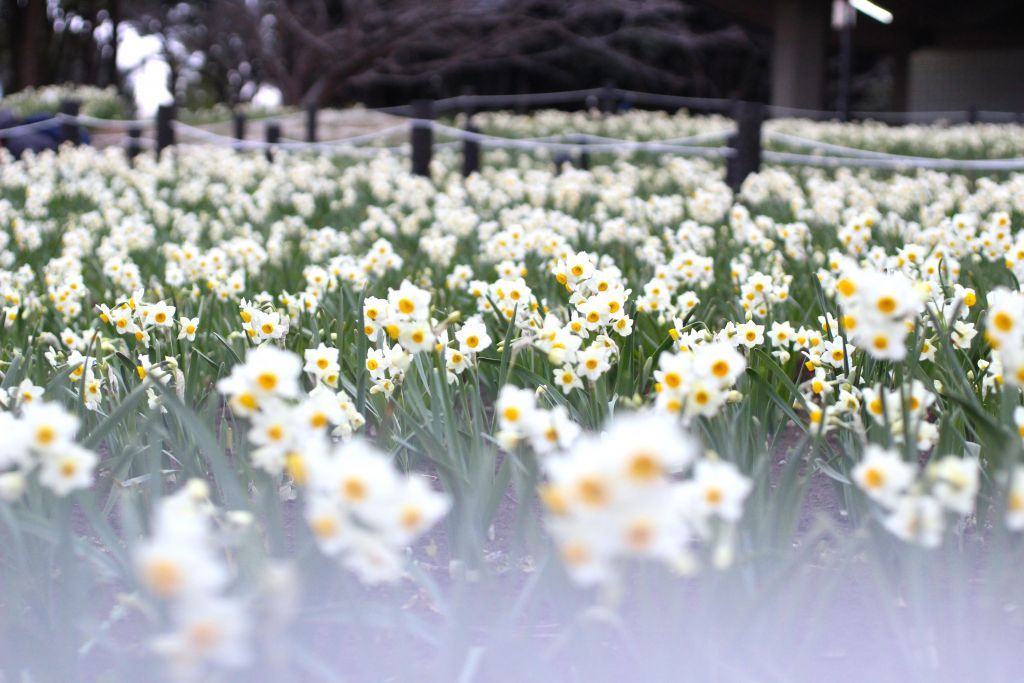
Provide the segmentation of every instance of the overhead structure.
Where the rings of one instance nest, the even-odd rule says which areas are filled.
[[[830,55],[841,57],[843,41],[849,41],[852,64],[863,63],[866,57],[885,61],[891,80],[888,107],[894,110],[951,110],[973,108],[1006,111],[1024,111],[1024,88],[1020,87],[1020,65],[1024,64],[1024,0],[837,0],[860,16],[847,30],[833,26],[833,0],[690,0],[718,9],[743,25],[772,34],[771,103],[776,106],[827,110],[841,104],[840,74],[843,59],[831,62],[839,67],[829,71]]]

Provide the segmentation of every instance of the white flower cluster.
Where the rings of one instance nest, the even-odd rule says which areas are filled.
[[[5,405],[16,412],[0,411],[0,430],[5,435],[0,449],[0,497],[6,500],[16,500],[23,496],[31,473],[38,472],[38,482],[58,496],[66,496],[74,490],[88,488],[93,482],[94,470],[100,459],[94,452],[76,443],[74,439],[79,427],[79,419],[58,403],[43,401],[43,389],[25,380],[13,392],[5,392],[2,397]]]
[[[307,351],[305,367],[296,354],[266,345],[251,350],[243,363],[234,366],[229,376],[220,380],[216,386],[226,397],[235,415],[252,419],[247,438],[255,447],[251,455],[254,464],[274,476],[279,476],[286,468],[293,479],[302,480],[307,453],[331,434],[347,438],[366,422],[347,394],[328,385],[325,380],[338,375],[337,350],[322,345]],[[299,378],[304,368],[317,384],[307,393],[303,389]]]
[[[900,539],[931,548],[940,546],[946,525],[946,511],[962,516],[969,515],[973,510],[980,482],[978,461],[974,458],[951,455],[932,460],[918,477],[918,466],[905,462],[899,452],[870,444],[865,450],[863,457],[850,473],[856,484],[887,511],[884,527]]]
[[[988,293],[988,310],[986,316],[985,337],[994,350],[990,372],[1014,386],[1024,387],[1024,294],[1004,288],[997,288]]]
[[[155,509],[150,535],[134,548],[134,564],[138,581],[147,594],[167,605],[169,609],[169,631],[152,639],[150,644],[153,650],[166,659],[177,675],[197,678],[211,665],[233,668],[244,666],[251,658],[250,634],[251,620],[243,598],[227,595],[232,575],[223,555],[223,544],[214,528],[218,512],[209,499],[208,485],[200,480],[191,480],[177,492],[161,500]]]
[[[921,293],[910,280],[900,273],[886,274],[857,268],[849,270],[837,283],[836,287],[844,317],[844,328],[851,338],[875,359],[902,361],[907,353],[906,338],[913,330],[917,316],[923,311],[923,302]]]
[[[680,414],[690,418],[697,416],[713,416],[725,404],[736,381],[746,368],[746,359],[729,343],[722,340],[696,345],[694,349],[672,353],[664,352],[659,359],[659,368],[655,373],[657,397],[656,404],[658,408],[672,414]]]
[[[308,452],[305,464],[305,518],[321,552],[336,557],[362,581],[368,584],[397,581],[403,575],[407,547],[446,514],[450,506],[449,496],[434,491],[422,475],[399,473],[388,457],[361,439],[355,439],[333,449],[313,448]]]
[[[692,571],[695,565],[694,542],[718,537],[717,564],[729,564],[731,553],[731,526],[742,517],[743,503],[753,485],[733,464],[714,458],[699,458],[699,446],[671,417],[648,412],[616,418],[603,435],[585,435],[566,452],[541,461],[547,479],[540,493],[546,509],[546,524],[558,547],[561,559],[574,580],[587,586],[614,579],[616,565],[625,559],[641,558],[658,560],[679,571]]]
[[[151,334],[154,330],[161,329],[169,330],[174,326],[176,307],[163,302],[147,303],[143,301],[144,290],[140,288],[135,290],[130,297],[118,303],[112,309],[103,303],[97,306],[102,321],[111,325],[119,335],[129,335],[145,348],[149,347],[151,340]]]
[[[565,408],[559,405],[547,411],[538,406],[534,392],[508,385],[503,386],[495,407],[499,428],[497,438],[506,449],[511,450],[520,442],[527,441],[536,453],[543,454],[564,450],[571,446],[580,433],[580,428],[569,416]]]
[[[367,297],[363,304],[363,331],[370,341],[379,344],[380,348],[368,348],[365,366],[374,382],[371,392],[390,396],[402,380],[415,354],[436,348],[439,343],[442,349],[447,343],[446,335],[439,339],[435,332],[438,322],[430,317],[431,307],[431,293],[405,280],[398,289],[390,289],[387,298]],[[388,346],[388,339],[397,343]]]

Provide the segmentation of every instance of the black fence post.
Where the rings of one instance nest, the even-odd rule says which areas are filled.
[[[62,120],[60,128],[60,136],[62,142],[71,142],[75,145],[79,145],[81,138],[81,132],[79,124],[77,122]],[[60,100],[59,107],[59,111],[61,115],[69,117],[77,117],[80,110],[80,101],[72,99]]]
[[[599,105],[601,112],[607,114],[615,112],[617,107],[616,96],[615,92],[612,86],[607,84],[601,88],[599,96]]]
[[[517,115],[525,115],[529,113],[529,108],[528,99],[521,91],[515,98],[515,103],[514,108]]]
[[[727,158],[727,166],[726,181],[734,192],[738,192],[745,178],[750,174],[760,171],[761,155],[761,128],[764,118],[764,105],[752,102],[737,102],[733,112],[738,131],[728,140],[734,154]]]
[[[969,124],[975,124],[979,122],[979,115],[977,106],[971,105],[966,112],[965,120]]]
[[[318,108],[316,104],[309,104],[306,109],[306,142],[313,143],[317,142]]]
[[[577,165],[579,169],[588,170],[590,167],[590,156],[589,152],[584,146],[579,151]],[[587,142],[585,137],[579,136],[575,140],[578,145],[585,145]]]
[[[157,110],[156,119],[156,142],[157,156],[159,157],[164,149],[175,144],[175,137],[173,124],[175,116],[175,106],[171,104],[169,105],[160,105]]]
[[[462,170],[463,176],[468,176],[475,172],[479,172],[480,166],[481,145],[478,140],[472,138],[467,136],[463,140],[462,150],[463,154],[463,165]],[[468,118],[464,129],[469,133],[478,133],[479,129]]]
[[[241,140],[246,139],[246,115],[241,112],[236,112],[234,115],[234,139]],[[246,149],[244,144],[238,144],[233,146],[236,152],[241,152]]]
[[[553,160],[556,174],[561,174],[566,164],[571,164],[572,162],[571,156],[566,151],[560,151],[555,153]]]
[[[267,147],[265,151],[267,160],[272,162],[274,158],[274,146],[280,142],[281,134],[281,127],[279,123],[275,121],[267,122],[266,129],[266,139]]]
[[[137,127],[129,128],[126,153],[129,160],[132,160],[138,156],[141,150],[141,129]]]
[[[430,122],[433,118],[433,101],[420,99],[412,103],[413,124],[411,132],[412,156],[412,173],[419,175],[429,177],[432,152],[433,132]]]
[[[468,122],[475,113],[476,115],[476,105],[475,94],[473,88],[469,86],[462,87],[460,94],[460,107],[467,121]]]

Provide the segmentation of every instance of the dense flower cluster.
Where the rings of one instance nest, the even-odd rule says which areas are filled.
[[[192,480],[176,493],[161,500],[155,511],[151,535],[135,547],[134,558],[137,577],[143,589],[152,597],[168,604],[170,608],[171,631],[152,640],[151,646],[181,673],[193,675],[209,664],[236,667],[248,662],[250,621],[244,601],[226,594],[233,575],[221,554],[220,541],[215,530],[218,512],[209,499],[209,490],[204,481]]]
[[[886,510],[885,527],[898,537],[928,547],[938,546],[942,541],[947,511],[964,517],[972,512],[979,487],[979,468],[976,459],[949,455],[932,461],[920,477],[916,467],[904,461],[899,452],[872,445],[866,449],[862,460],[852,470],[853,479],[868,495]]]
[[[10,410],[0,411],[0,426],[5,436],[0,454],[0,497],[6,500],[17,500],[25,491],[27,476],[38,472],[38,482],[58,496],[65,496],[77,489],[89,488],[93,481],[93,473],[99,459],[94,452],[76,443],[75,438],[80,422],[76,416],[67,412],[61,404],[43,400],[44,389],[25,380],[13,391],[0,393],[0,399]]]
[[[92,526],[71,548],[110,583],[135,581],[162,633],[155,651],[196,675],[260,659],[252,637],[257,601],[247,589],[249,554],[317,551],[347,585],[424,581],[424,571],[469,578],[509,560],[507,518],[537,522],[523,537],[523,568],[554,547],[568,575],[582,585],[613,586],[634,560],[650,560],[681,573],[778,557],[791,546],[784,520],[801,517],[805,488],[823,471],[842,489],[844,513],[856,528],[932,548],[955,534],[990,532],[973,515],[1024,530],[1024,240],[1017,229],[1024,210],[1024,174],[975,178],[927,171],[896,175],[767,167],[733,193],[714,160],[593,152],[591,169],[555,168],[544,155],[490,149],[483,170],[463,178],[450,149],[439,149],[429,178],[411,175],[401,157],[387,153],[359,161],[281,152],[275,159],[213,148],[126,160],[119,152],[71,148],[14,161],[0,151],[0,286],[4,320],[0,351],[0,420],[8,435],[0,451],[0,505],[43,542]],[[724,131],[725,121],[644,112],[601,120],[589,114],[542,113],[531,120],[504,114],[482,115],[483,125],[512,134],[556,134],[568,124],[592,134],[670,137]],[[127,560],[91,556],[94,547],[148,528]],[[990,139],[990,131],[937,131],[924,150]],[[908,127],[878,144],[904,145],[915,133]],[[806,123],[799,129],[831,136],[829,127]],[[253,544],[240,551],[241,526]]]
[[[585,585],[611,580],[616,562],[628,558],[647,558],[661,561],[680,571],[692,571],[694,560],[691,544],[720,534],[726,544],[731,543],[728,531],[713,523],[716,519],[727,525],[737,522],[742,514],[742,504],[752,485],[732,464],[713,458],[700,458],[699,444],[670,418],[651,413],[618,418],[602,436],[588,435],[581,438],[565,453],[543,460],[547,480],[540,493],[547,512],[547,523],[572,578]],[[727,556],[731,549],[723,548],[720,555]]]

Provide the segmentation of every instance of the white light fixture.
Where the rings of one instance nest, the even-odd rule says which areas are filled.
[[[894,18],[892,13],[884,8],[868,0],[849,0],[849,4],[858,11],[872,18],[881,23],[886,24],[891,24]]]

